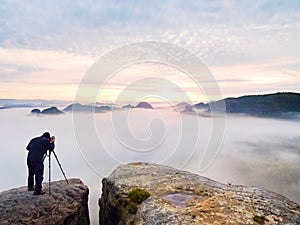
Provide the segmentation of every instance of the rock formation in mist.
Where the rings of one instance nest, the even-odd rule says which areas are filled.
[[[190,104],[186,102],[182,102],[180,103],[179,103],[174,106],[175,110],[186,113],[191,113],[196,112],[193,109],[193,105]]]
[[[51,182],[51,195],[47,192],[43,195],[34,196],[32,192],[27,191],[27,187],[14,188],[0,193],[0,225],[13,224],[50,225],[86,225],[90,224],[89,220],[88,203],[88,196],[89,192],[88,187],[83,184],[79,179],[69,179],[69,184],[67,184],[65,180],[59,181]],[[43,186],[45,191],[47,191],[48,185],[44,183]]]
[[[209,109],[209,104],[207,103],[199,102],[201,103],[194,104],[194,107],[198,109]]]
[[[183,110],[187,105],[191,105],[189,103],[185,102],[181,102],[177,104],[173,107],[179,110]]]
[[[230,224],[234,225],[239,224],[282,224],[300,224],[300,206],[286,198],[275,193],[260,188],[241,186],[223,184],[201,176],[169,167],[146,163],[132,163],[125,165],[121,165],[108,177],[102,180],[103,185],[101,198],[99,202],[100,206],[100,225],[121,225],[125,224],[146,225],[173,224],[171,225],[210,224]]]
[[[36,114],[40,114],[53,115],[57,115],[64,114],[64,112],[63,112],[56,107],[52,106],[54,107],[47,108],[43,110],[42,111],[36,108],[32,110],[31,109],[31,113]]]
[[[192,105],[186,105],[184,109],[181,111],[184,113],[194,113],[195,112]]]
[[[134,106],[130,104],[126,104],[128,105],[125,105],[121,108],[125,109],[129,109],[134,108]]]
[[[145,102],[141,102],[137,104],[136,107],[137,108],[152,109],[153,109],[152,105],[149,103]]]
[[[43,110],[41,113],[44,114],[64,114],[64,112],[63,112],[56,107],[53,106],[53,107],[48,108]]]
[[[32,110],[31,109],[31,113],[36,114],[40,114],[41,112],[41,110],[36,108]]]
[[[109,106],[99,106],[87,105],[83,105],[79,103],[74,103],[72,104],[71,104],[64,109],[65,112],[97,112],[109,111],[113,109]]]

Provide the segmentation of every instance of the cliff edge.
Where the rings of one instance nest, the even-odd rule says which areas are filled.
[[[267,225],[276,224],[280,225],[285,224],[293,225],[300,224],[300,206],[286,198],[275,193],[260,188],[230,185],[226,185],[198,175],[189,172],[177,170],[173,168],[149,163],[131,163],[126,165],[121,165],[114,170],[110,176],[102,180],[103,185],[101,198],[99,201],[100,209],[100,213],[99,217],[101,225],[113,225],[132,224],[136,225],[181,224],[219,224],[227,225],[250,224],[263,224]]]
[[[70,179],[68,185],[65,180],[51,182],[51,195],[47,192],[43,195],[34,196],[32,192],[27,191],[27,187],[14,188],[0,193],[0,224],[4,225],[8,224],[13,225],[25,224],[36,225],[86,225],[90,224],[89,220],[88,205],[88,195],[89,191],[87,186],[86,186],[78,179]],[[43,184],[44,187],[44,191],[48,191],[48,184]]]

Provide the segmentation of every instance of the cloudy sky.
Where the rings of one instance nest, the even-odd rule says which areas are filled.
[[[79,83],[86,72],[95,61],[108,52],[123,45],[135,42],[150,41],[157,41],[170,43],[186,49],[195,54],[206,64],[220,87],[224,97],[283,91],[300,91],[300,4],[299,0],[223,1],[160,0],[146,1],[136,0],[120,1],[99,1],[87,0],[83,1],[65,0],[42,1],[0,0],[0,98],[37,99],[50,99],[73,100]],[[171,79],[186,88],[193,101],[202,100],[201,93],[193,88],[194,82],[182,79],[181,73],[166,74],[158,69],[152,68],[155,74],[166,79]],[[136,68],[127,68],[127,72],[121,71],[116,82],[109,87],[109,93],[113,94],[115,90],[120,90],[132,74],[143,73],[149,76],[151,69],[147,64],[143,72],[143,66]]]

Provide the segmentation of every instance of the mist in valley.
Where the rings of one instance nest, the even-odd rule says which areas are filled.
[[[212,140],[214,126],[212,121],[220,119],[190,114],[181,114],[171,109],[155,110],[133,109],[94,114],[88,113],[68,114],[56,116],[32,116],[29,109],[6,109],[0,111],[1,158],[0,171],[2,181],[0,187],[0,191],[26,185],[27,175],[26,159],[27,155],[25,148],[30,139],[47,131],[56,136],[56,146],[55,151],[68,178],[79,177],[90,189],[90,200],[89,204],[91,220],[97,222],[99,209],[97,203],[101,193],[101,180],[104,176],[108,176],[119,164],[137,161],[153,162],[171,166],[196,173],[224,183],[249,185],[265,188],[283,195],[300,204],[300,120],[249,117],[244,115],[227,115],[225,128],[221,132],[219,149],[213,150],[213,161],[205,151]],[[54,157],[52,163],[52,180],[64,179]],[[48,182],[48,163],[46,159],[44,181]],[[204,172],[200,169],[206,167],[200,164],[206,163],[205,158],[210,160],[209,166]]]

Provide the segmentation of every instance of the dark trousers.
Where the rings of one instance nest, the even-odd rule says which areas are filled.
[[[42,162],[32,162],[29,160],[27,160],[28,172],[28,188],[33,188],[34,182],[34,176],[35,178],[35,190],[36,192],[40,192],[42,188],[43,174],[44,170],[44,166]]]

